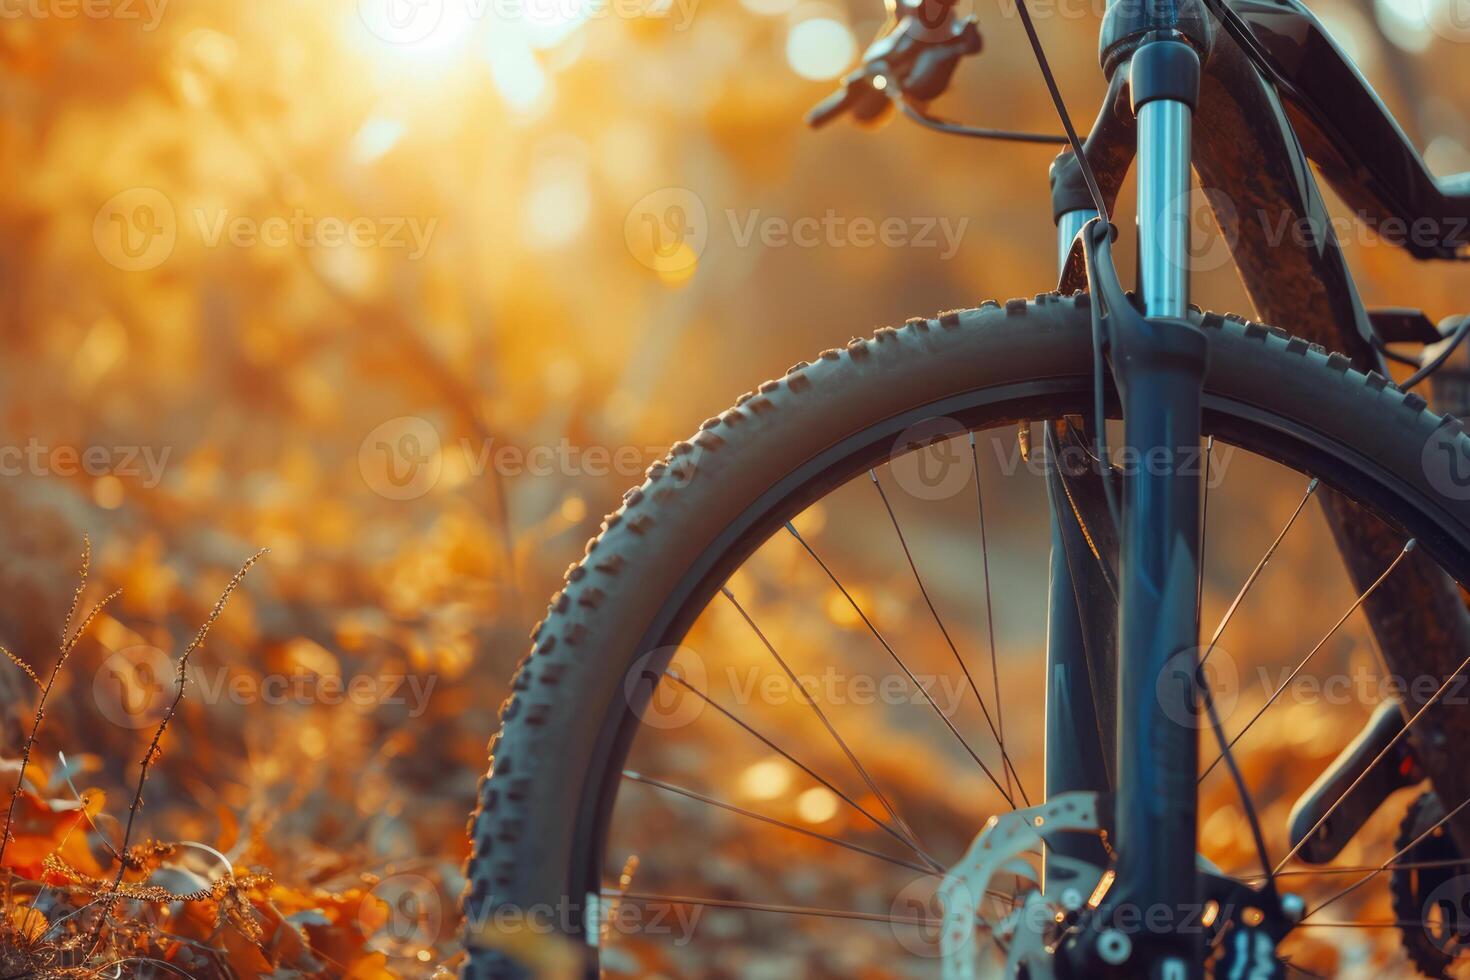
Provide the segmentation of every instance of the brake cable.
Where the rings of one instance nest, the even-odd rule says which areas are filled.
[[[1025,0],[1015,0],[1015,5],[1060,120],[1066,133],[1067,139],[1078,161],[1079,167],[1096,211],[1104,223],[1110,224],[1109,212],[1094,171],[1086,155],[1063,99],[1033,23]]]
[[[1399,386],[1402,391],[1408,391],[1430,376],[1442,366],[1470,334],[1470,314],[1463,317],[1450,336],[1449,343],[1427,363],[1423,365]]]
[[[920,125],[944,134],[973,138],[1039,144],[1066,145],[1069,139],[1065,136],[975,127],[968,126],[932,116],[925,113],[900,94],[894,96],[895,103],[906,117]]]

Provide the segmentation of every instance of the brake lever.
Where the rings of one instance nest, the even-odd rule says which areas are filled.
[[[872,122],[886,113],[891,106],[893,98],[901,94],[928,103],[946,90],[961,58],[979,52],[984,45],[974,17],[931,24],[907,12],[890,32],[877,38],[864,53],[863,64],[843,78],[842,88],[816,105],[807,115],[807,124],[818,129],[849,110],[862,122]]]
[[[846,112],[850,112],[861,122],[870,123],[885,115],[892,105],[887,90],[892,73],[886,61],[880,60],[865,63],[844,77],[842,87],[810,110],[806,118],[807,124],[813,128],[820,128]]]
[[[927,102],[937,97],[947,89],[961,59],[982,51],[983,43],[975,18],[969,17],[958,23],[958,31],[948,40],[922,47],[915,56],[912,65],[900,84],[904,94],[921,102]]]

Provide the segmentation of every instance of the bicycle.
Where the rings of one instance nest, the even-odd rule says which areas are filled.
[[[525,949],[495,932],[496,915],[557,908],[578,971],[595,976],[613,909],[629,901],[861,920],[937,931],[937,966],[946,978],[974,977],[988,948],[1005,955],[1004,976],[1282,977],[1289,968],[1277,946],[1324,908],[1388,872],[1407,955],[1429,976],[1450,966],[1470,926],[1464,891],[1442,894],[1470,869],[1470,771],[1455,759],[1470,730],[1470,715],[1444,695],[1470,666],[1470,616],[1457,584],[1470,582],[1470,438],[1415,391],[1470,333],[1470,316],[1434,324],[1416,310],[1366,311],[1331,233],[1274,243],[1265,232],[1278,218],[1330,227],[1310,159],[1347,203],[1378,218],[1430,223],[1437,234],[1401,242],[1418,259],[1465,259],[1470,248],[1470,175],[1436,179],[1346,55],[1299,0],[1114,0],[1102,23],[1100,51],[1109,91],[1086,139],[1076,133],[1023,0],[1016,7],[1067,135],[1055,137],[960,126],[927,113],[962,59],[981,50],[978,26],[945,1],[897,6],[884,32],[809,122],[875,118],[895,107],[917,123],[959,136],[1064,144],[1050,172],[1061,267],[1057,291],[919,319],[828,351],[749,392],[650,469],[568,573],[518,670],[473,818],[465,895],[467,977],[526,976]],[[873,637],[936,713],[1009,811],[977,824],[962,855],[939,858],[812,695],[800,698],[866,789],[849,793],[714,699],[678,662],[680,645],[705,615],[724,616],[798,689],[800,679],[731,582],[774,539],[825,583],[860,636]],[[1388,671],[1438,682],[1387,700],[1292,810],[1289,853],[1274,861],[1233,750],[1206,670],[1222,632],[1311,497],[1318,499]],[[910,914],[777,904],[739,895],[657,895],[630,886],[638,871],[607,852],[621,787],[633,784],[900,867],[936,888],[937,903]],[[1050,534],[1042,794],[1033,800],[1006,743],[976,434],[1039,424]],[[966,676],[998,752],[984,761],[796,522],[808,507],[866,479],[876,485],[925,604]],[[993,686],[987,702],[946,629],[876,471],[925,448],[968,444],[976,479]],[[672,689],[733,723],[827,792],[873,842],[859,845],[625,767],[636,734],[666,727],[654,694]],[[1304,495],[1206,643],[1200,626],[1205,485],[1216,439],[1269,459],[1307,478]],[[1240,208],[1214,208],[1262,323],[1189,306],[1190,170],[1270,221],[1244,221]],[[1338,856],[1393,792],[1426,782],[1389,858],[1313,909],[1280,884],[1289,860],[1321,865]],[[1227,875],[1199,855],[1201,740],[1208,737],[1240,796],[1261,873]],[[1110,208],[1137,162],[1139,290],[1125,293],[1115,269]],[[1180,911],[1159,925],[1122,925],[1125,911]],[[1414,367],[1401,385],[1389,380],[1389,359]],[[1399,344],[1438,345],[1432,357],[1403,354]],[[667,842],[676,825],[662,821],[643,834]],[[1160,465],[1119,467],[1117,453]]]

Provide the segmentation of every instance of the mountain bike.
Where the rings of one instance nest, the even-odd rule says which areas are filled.
[[[1470,664],[1470,620],[1459,584],[1470,583],[1470,437],[1418,392],[1470,333],[1470,316],[1434,322],[1417,309],[1366,310],[1355,288],[1310,162],[1347,204],[1373,220],[1419,230],[1397,242],[1420,260],[1464,260],[1470,250],[1470,175],[1437,179],[1353,64],[1300,0],[1114,0],[1101,23],[1100,60],[1110,88],[1085,138],[1072,125],[1024,0],[1016,6],[1066,136],[964,127],[928,113],[961,61],[982,48],[977,24],[945,0],[905,0],[840,89],[811,113],[814,126],[846,114],[867,121],[892,110],[954,136],[1062,144],[1049,173],[1061,268],[1056,291],[916,319],[828,351],[751,390],[649,469],[569,571],[516,674],[472,821],[464,900],[467,977],[529,976],[554,946],[576,974],[629,969],[612,926],[620,909],[644,905],[714,910],[719,933],[761,946],[761,921],[798,917],[890,930],[901,941],[843,940],[825,966],[762,967],[764,974],[1067,977],[1283,977],[1293,968],[1281,945],[1322,918],[1381,877],[1392,890],[1396,926],[1408,958],[1428,976],[1450,968],[1470,928],[1470,770],[1457,755],[1470,740],[1470,711],[1454,693]],[[1272,852],[1221,705],[1219,640],[1310,502],[1322,512],[1355,597],[1332,630],[1361,609],[1387,675],[1431,679],[1385,698],[1290,811],[1287,850]],[[1044,557],[1045,664],[1032,667],[1045,708],[1034,730],[995,658],[995,621],[1027,592],[992,574],[1018,568],[1018,542],[986,517],[981,447],[1011,439],[1036,460],[1048,534],[1030,542]],[[945,579],[987,615],[991,680],[983,693],[941,612],[946,598],[926,580],[888,487],[925,488],[895,469],[936,448],[973,467],[979,559],[954,561]],[[1301,497],[1213,630],[1202,634],[1202,575],[1215,447],[1235,447],[1300,480]],[[893,748],[908,764],[874,764],[853,746],[872,736],[799,678],[793,641],[811,660],[849,652],[867,641],[943,747]],[[925,608],[968,683],[970,717],[945,709],[905,657],[905,639],[846,573],[895,538]],[[1262,323],[1189,305],[1191,169],[1215,193],[1208,201]],[[713,693],[699,647],[718,631],[739,630],[740,663],[764,662],[807,727],[765,730]],[[1227,873],[1200,850],[1202,779],[1228,773],[1258,867]],[[734,765],[680,743],[694,713],[726,727],[720,750],[745,761],[739,802],[697,785],[701,772]],[[1119,283],[1111,209],[1136,164],[1138,281],[1131,293]],[[1417,788],[1395,841],[1354,842],[1395,792]],[[1349,885],[1309,902],[1288,876],[1318,865]],[[757,974],[747,961],[702,962],[683,955],[660,969],[714,976]],[[761,612],[787,594],[817,604],[778,633]],[[859,555],[834,559],[831,538],[803,517],[820,511]],[[848,521],[848,497],[877,487],[878,518]],[[870,725],[890,741],[909,738],[891,702]],[[815,880],[841,858],[869,863],[836,887]],[[646,747],[674,776],[631,768],[629,752]],[[504,924],[548,912],[540,943]],[[832,856],[798,859],[759,830]],[[844,768],[840,778],[807,761],[819,754]],[[1367,862],[1332,865],[1351,845]],[[791,805],[791,777],[813,788]],[[1316,233],[1273,238],[1282,223]],[[847,835],[823,833],[837,810]],[[844,624],[840,637],[820,638],[830,619]],[[1392,382],[1390,360],[1413,372]],[[678,808],[649,810],[648,795]]]

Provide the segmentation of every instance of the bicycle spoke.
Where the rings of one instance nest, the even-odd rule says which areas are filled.
[[[1206,441],[1204,456],[1205,463],[1204,472],[1204,483],[1201,496],[1201,512],[1197,567],[1196,632],[1202,620],[1202,609],[1204,590],[1205,560],[1208,524],[1208,508],[1210,496],[1210,480],[1212,472],[1214,435],[1210,435]]]
[[[1303,921],[1356,890],[1389,868],[1394,862],[1420,843],[1470,805],[1470,799],[1466,799],[1407,844],[1381,865],[1369,872],[1349,886],[1333,895],[1313,908],[1303,916]]]
[[[879,788],[876,782],[830,721],[815,699],[801,685],[793,671],[739,602],[728,587],[722,587],[722,593],[753,631],[789,679],[794,688],[810,707],[889,816],[908,838],[912,848],[922,851],[915,833],[899,814]]]
[[[625,779],[647,785],[792,832],[815,839],[913,871],[922,875],[938,877],[940,873],[932,868],[879,852],[838,838],[805,828],[672,784],[625,769],[622,774]]]
[[[1410,539],[1385,571],[1362,593],[1297,665],[1252,717],[1248,723],[1229,742],[1227,749],[1233,749],[1236,744],[1262,716],[1292,683],[1298,675],[1348,619],[1372,594],[1402,562],[1415,547],[1415,539]],[[1225,756],[1222,751],[1199,778],[1198,782],[1202,783]]]
[[[1303,877],[1326,876],[1341,874],[1357,874],[1381,870],[1423,870],[1462,866],[1470,866],[1470,859],[1453,858],[1414,862],[1406,862],[1392,863],[1386,866],[1354,865],[1287,870],[1277,873],[1275,877]],[[1248,881],[1263,878],[1265,874],[1252,872],[1230,876]]]
[[[992,771],[971,747],[951,721],[938,706],[929,693],[878,630],[828,566],[799,533],[791,523],[787,521],[785,528],[796,539],[823,570],[872,634],[918,690],[940,719],[983,772],[1013,810],[1016,805],[1013,798],[1005,789]]]
[[[1361,921],[1298,922],[1293,928],[1348,928],[1355,929],[1422,927],[1425,923],[1421,920],[1365,920]]]
[[[984,513],[983,490],[981,485],[975,434],[972,430],[969,437],[977,494],[977,507],[979,528],[982,550],[982,567],[990,661],[996,708],[996,716],[999,733],[998,737],[1004,753],[1004,728],[1001,690],[999,681],[997,647],[995,638],[992,595],[989,572],[988,545]],[[1022,797],[1027,798],[1023,786]],[[1016,779],[1019,786],[1020,778],[1017,773]]]
[[[1403,727],[1327,810],[1282,860],[1275,870],[1279,871],[1307,842],[1363,780],[1407,734],[1427,710],[1448,690],[1450,686],[1470,665],[1470,657],[1467,657],[1428,700],[1411,716]],[[1460,811],[1458,806],[1454,812]]]
[[[846,793],[803,763],[704,693],[699,691],[676,673],[665,671],[665,675],[679,684],[740,727],[837,796],[880,829],[910,849],[936,871],[944,870],[934,859],[892,826],[876,817]]]
[[[1023,799],[1029,807],[1030,801],[1006,749],[1003,737],[999,731],[968,667],[961,656],[927,591],[894,511],[878,479],[875,471],[870,469],[869,474],[889,517],[921,595],[955,660],[959,666],[976,698],[992,735],[996,740],[1001,753],[1007,793],[1012,791],[1011,778],[1013,773]]]
[[[1309,500],[1319,485],[1319,481],[1314,477],[1309,483],[1305,494],[1280,532],[1257,563],[1226,611],[1214,632],[1205,652],[1201,658],[1201,667],[1207,661],[1230,621],[1248,592],[1271,559]]]
[[[1213,734],[1221,749],[1221,755],[1225,760],[1233,782],[1245,810],[1254,843],[1265,874],[1266,887],[1269,891],[1274,888],[1274,874],[1256,808],[1242,773],[1233,756],[1230,746],[1225,741],[1223,727],[1218,711],[1214,703],[1212,691],[1205,681],[1202,662],[1197,669],[1196,675]]]

